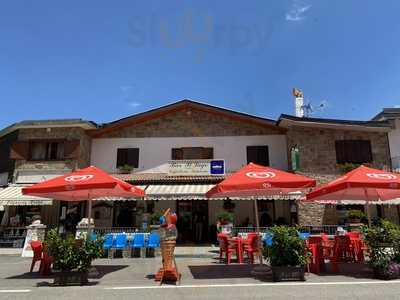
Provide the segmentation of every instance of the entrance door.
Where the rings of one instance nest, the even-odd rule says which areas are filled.
[[[177,227],[179,235],[178,240],[179,242],[188,243],[200,243],[208,241],[208,202],[199,200],[190,200],[186,201],[178,201],[177,209],[178,217],[178,222]]]

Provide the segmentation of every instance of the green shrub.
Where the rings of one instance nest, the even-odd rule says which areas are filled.
[[[159,225],[160,219],[162,215],[160,212],[154,212],[150,217],[150,224],[155,225]]]
[[[273,236],[272,241],[272,245],[268,246],[264,249],[264,253],[269,259],[272,266],[306,266],[309,253],[304,242],[299,236],[299,232],[297,227],[291,227],[282,225],[284,226],[275,226],[270,229],[270,231]]]
[[[102,251],[103,239],[99,238],[93,241],[89,239],[83,240],[76,240],[74,236],[70,235],[65,238],[59,236],[56,229],[51,229],[47,234],[44,242],[48,249],[49,253],[54,259],[54,270],[69,271],[76,270],[85,272],[89,269],[93,260],[101,257],[103,253]]]
[[[361,164],[345,163],[343,164],[337,164],[337,166],[342,174],[345,174],[359,167],[360,165]]]
[[[365,241],[368,247],[369,257],[369,265],[375,270],[383,274],[387,274],[390,270],[389,270],[392,263],[400,264],[400,227],[397,225],[386,220],[381,220],[371,227],[365,226],[361,227],[363,232]]]
[[[222,212],[217,215],[217,219],[218,219],[220,223],[224,224],[225,223],[233,223],[234,219],[234,215],[235,214],[224,211],[225,212]]]
[[[347,218],[351,220],[357,219],[362,220],[366,218],[366,216],[362,211],[358,210],[351,210],[347,212]]]

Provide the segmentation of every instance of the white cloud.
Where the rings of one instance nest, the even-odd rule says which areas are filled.
[[[287,13],[285,19],[288,21],[294,21],[294,22],[303,20],[305,17],[305,13],[313,6],[303,4],[298,1],[294,1],[289,12]]]
[[[120,90],[125,93],[132,89],[134,87],[131,85],[122,85],[124,86],[120,86]]]
[[[141,106],[141,103],[134,101],[130,102],[129,101],[128,105],[133,108],[137,108],[137,107]]]

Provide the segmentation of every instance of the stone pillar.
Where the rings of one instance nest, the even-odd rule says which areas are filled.
[[[47,226],[38,222],[34,222],[34,223],[26,227],[27,231],[27,232],[22,253],[22,257],[33,257],[33,252],[30,245],[31,241],[39,241],[43,242],[45,238],[45,235]]]
[[[324,209],[325,211],[324,205],[322,205],[314,203],[299,203],[298,210],[298,221],[300,226],[308,225],[312,225],[319,226],[323,225]]]

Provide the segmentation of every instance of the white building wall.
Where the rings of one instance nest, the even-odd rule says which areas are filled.
[[[93,139],[92,145],[91,164],[101,168],[108,172],[117,172],[116,163],[118,148],[139,148],[139,171],[150,169],[165,163],[171,159],[171,149],[183,147],[214,147],[214,159],[225,159],[226,167],[227,172],[236,171],[247,163],[246,146],[269,145],[269,157],[271,167],[287,170],[288,166],[287,159],[286,135],[265,135],[263,136],[236,136],[214,137],[181,137],[159,138],[107,138]]]
[[[388,133],[389,140],[390,152],[392,159],[393,167],[396,168],[400,168],[400,120],[395,119],[395,128]]]

